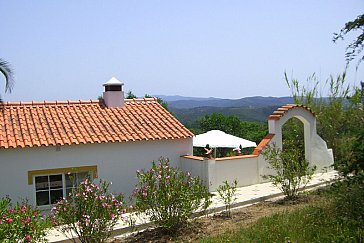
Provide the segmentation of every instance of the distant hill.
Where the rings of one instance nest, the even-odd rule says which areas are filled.
[[[265,97],[257,96],[255,97],[249,97],[238,99],[230,99],[208,98],[203,98],[197,99],[199,98],[187,99],[189,98],[178,100],[169,100],[161,98],[167,102],[170,107],[182,109],[186,108],[207,107],[246,107],[253,108],[271,106],[280,106],[286,104],[293,103],[293,97]]]
[[[162,99],[167,102],[182,101],[200,101],[217,100],[221,100],[220,98],[208,97],[209,98],[197,97],[189,97],[176,95],[172,96],[160,95],[153,95],[153,97],[157,97]]]
[[[259,107],[255,108],[243,107],[200,107],[180,109],[172,107],[169,108],[176,116],[178,120],[182,122],[185,126],[190,127],[195,127],[195,124],[198,119],[206,115],[210,115],[214,113],[220,113],[227,116],[234,115],[239,117],[243,121],[266,122],[268,116],[275,110],[280,106],[268,106],[266,107]]]
[[[224,115],[235,115],[244,121],[248,121],[265,122],[269,115],[280,106],[293,103],[293,97],[263,97],[259,96],[236,99],[204,98],[193,97],[173,96],[158,96],[168,103],[169,108],[183,124],[192,128],[198,119],[206,115],[210,115],[214,113],[220,113]]]

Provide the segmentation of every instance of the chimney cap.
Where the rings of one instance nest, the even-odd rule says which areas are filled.
[[[125,84],[123,83],[114,77],[113,76],[110,80],[103,84],[103,86],[114,86],[119,85],[121,86]]]

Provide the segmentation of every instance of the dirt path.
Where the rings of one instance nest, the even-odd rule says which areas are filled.
[[[318,199],[318,196],[312,194],[308,196],[302,196],[297,202],[286,202],[281,200],[262,202],[254,205],[233,210],[232,213],[232,218],[228,218],[221,214],[212,214],[197,219],[192,223],[190,227],[182,229],[174,236],[167,235],[159,229],[149,229],[141,232],[135,233],[125,238],[113,239],[112,243],[127,242],[173,242],[177,241],[188,242],[197,242],[201,239],[208,236],[214,236],[222,234],[228,230],[235,230],[241,227],[246,227],[252,224],[260,218],[284,211],[291,211],[309,204]]]

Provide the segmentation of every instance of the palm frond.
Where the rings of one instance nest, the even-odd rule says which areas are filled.
[[[4,75],[5,79],[5,92],[11,92],[14,84],[14,75],[13,71],[8,62],[0,58],[0,72]]]

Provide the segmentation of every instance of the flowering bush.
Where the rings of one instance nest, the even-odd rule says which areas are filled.
[[[46,218],[41,215],[38,210],[33,208],[25,201],[21,203],[17,203],[14,207],[12,207],[10,198],[4,198],[0,200],[0,242],[45,242],[45,230],[50,226]]]
[[[159,163],[152,162],[152,168],[148,171],[137,171],[138,184],[137,184],[133,194],[135,201],[135,209],[141,212],[145,212],[150,218],[152,222],[172,233],[176,231],[181,226],[187,223],[187,220],[191,218],[193,212],[200,208],[205,210],[211,204],[210,195],[206,186],[202,185],[201,181],[198,177],[194,177],[189,173],[183,172],[169,166],[169,159],[160,158]]]
[[[81,182],[80,186],[71,192],[69,200],[63,199],[58,202],[52,210],[52,215],[54,222],[66,236],[72,238],[74,233],[78,236],[79,240],[84,243],[97,242],[104,242],[111,234],[112,229],[125,212],[123,198],[121,194],[117,196],[108,193],[108,188],[110,183],[100,180],[100,185],[93,184],[88,178],[85,181]]]

